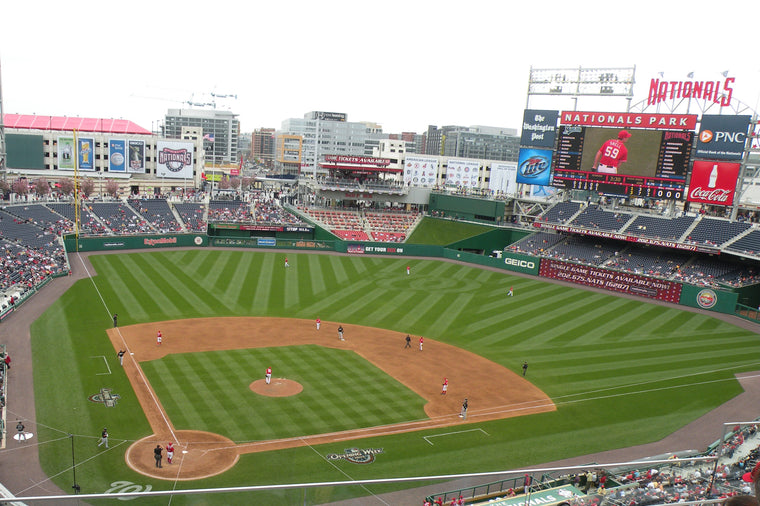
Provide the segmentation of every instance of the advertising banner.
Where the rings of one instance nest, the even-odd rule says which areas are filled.
[[[109,172],[126,172],[126,140],[112,140],[109,141]]]
[[[540,259],[533,257],[527,255],[509,252],[503,252],[502,256],[506,269],[533,275],[538,275],[539,271],[539,265]]]
[[[682,288],[679,304],[683,305],[713,311],[730,314],[734,314],[739,294],[733,292],[684,284]]]
[[[145,161],[145,142],[138,140],[129,140],[128,145],[129,163],[128,161],[127,171],[131,173],[145,173],[146,168]]]
[[[540,276],[627,294],[656,299],[674,303],[679,303],[681,291],[681,284],[624,272],[571,263],[552,259],[541,259],[539,270]]]
[[[676,114],[630,113],[594,112],[562,111],[560,125],[577,125],[622,128],[632,128],[690,130],[694,130],[696,126],[697,115]]]
[[[189,179],[193,177],[193,142],[170,141],[161,140],[157,142],[157,168],[156,173],[157,177],[166,178]]]
[[[489,189],[493,192],[508,195],[515,195],[517,192],[517,185],[516,181],[517,171],[517,163],[513,162],[492,162],[490,169]]]
[[[461,187],[473,188],[478,186],[478,181],[480,164],[477,160],[454,159],[449,159],[447,164],[446,179],[446,184]]]
[[[57,137],[58,168],[62,169],[75,170],[75,154],[74,137]]]
[[[552,150],[540,149],[520,148],[516,181],[519,184],[530,184],[546,186],[551,184]]]
[[[438,168],[438,158],[418,156],[406,156],[404,164],[403,182],[405,186],[426,187],[430,187],[435,185]]]
[[[524,115],[520,145],[527,147],[536,147],[553,148],[555,143],[556,136],[557,122],[559,112],[555,110],[525,110]]]
[[[90,171],[95,171],[94,162],[94,139],[90,138],[80,138],[77,139],[77,161],[79,170]]]
[[[694,160],[687,199],[688,201],[715,205],[732,206],[741,164],[734,162],[715,162]]]
[[[741,160],[743,155],[748,131],[751,119],[750,115],[725,116],[720,115],[703,115],[695,154],[697,158],[728,160]]]

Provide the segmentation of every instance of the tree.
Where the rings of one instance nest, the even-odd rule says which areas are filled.
[[[230,181],[228,177],[229,176],[224,175],[220,181],[219,180],[218,187],[220,189],[229,189],[230,187]]]
[[[28,194],[30,189],[28,182],[26,178],[20,178],[12,183],[12,191],[20,196],[24,196]]]
[[[44,197],[48,196],[51,192],[50,184],[47,179],[43,177],[36,180],[34,184],[35,188],[34,187],[35,194],[39,197]]]
[[[66,196],[70,196],[74,191],[75,185],[74,181],[70,178],[64,178],[59,183],[59,192]]]
[[[244,191],[249,189],[254,180],[253,178],[248,176],[244,176],[241,180],[241,187]]]
[[[106,194],[111,195],[109,196],[118,197],[119,185],[118,181],[114,180],[108,180],[105,185],[105,190]]]
[[[229,182],[232,189],[238,190],[241,186],[241,182],[240,178],[236,177],[232,177]]]
[[[93,193],[95,186],[95,182],[91,179],[84,179],[80,184],[80,192],[85,196],[83,197],[88,198]]]

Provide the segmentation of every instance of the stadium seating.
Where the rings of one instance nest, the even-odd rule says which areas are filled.
[[[620,230],[633,216],[627,213],[620,213],[609,211],[593,206],[588,206],[576,216],[570,223],[572,225],[585,228],[616,232]]]
[[[168,203],[165,199],[131,199],[127,203],[136,211],[150,224],[150,228],[160,233],[177,232],[182,231],[183,227],[176,219]]]
[[[695,226],[689,233],[685,241],[694,244],[702,244],[714,246],[718,246],[743,233],[751,227],[751,223],[741,222],[731,222],[727,220],[714,218],[702,217]]]
[[[205,232],[207,228],[206,220],[204,216],[206,208],[205,204],[197,203],[175,203],[174,207],[184,224],[187,230],[193,232]]]
[[[582,204],[578,202],[567,201],[565,202],[559,202],[544,212],[539,218],[540,221],[565,224],[581,209]]]
[[[639,215],[624,229],[624,233],[663,240],[668,240],[675,241],[679,240],[690,227],[694,224],[695,218],[690,216],[685,216],[674,218],[670,218],[651,215]]]

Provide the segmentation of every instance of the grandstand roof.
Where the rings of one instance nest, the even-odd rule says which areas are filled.
[[[150,135],[152,132],[128,120],[120,119],[88,118],[15,114],[3,114],[3,123],[6,128],[37,130],[50,130],[91,132]]]

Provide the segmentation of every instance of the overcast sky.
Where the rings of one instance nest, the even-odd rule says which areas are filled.
[[[244,133],[262,127],[279,128],[285,118],[301,118],[305,112],[316,110],[348,113],[348,121],[372,121],[382,125],[385,132],[424,131],[428,125],[481,125],[520,128],[530,68],[636,67],[635,103],[646,99],[650,80],[663,71],[666,79],[683,80],[693,71],[695,80],[721,80],[723,70],[736,79],[735,96],[754,108],[760,95],[760,39],[752,32],[760,11],[758,0],[684,1],[655,0],[617,1],[397,0],[374,2],[358,0],[216,1],[45,1],[6,1],[0,7],[0,64],[4,113],[129,119],[148,129],[162,119],[169,108],[189,107],[185,101],[208,102],[216,95],[237,95],[236,99],[217,98],[217,107],[238,113]],[[588,110],[625,110],[625,100],[606,98],[583,106]],[[532,98],[530,106],[571,110],[573,103],[555,104]]]

